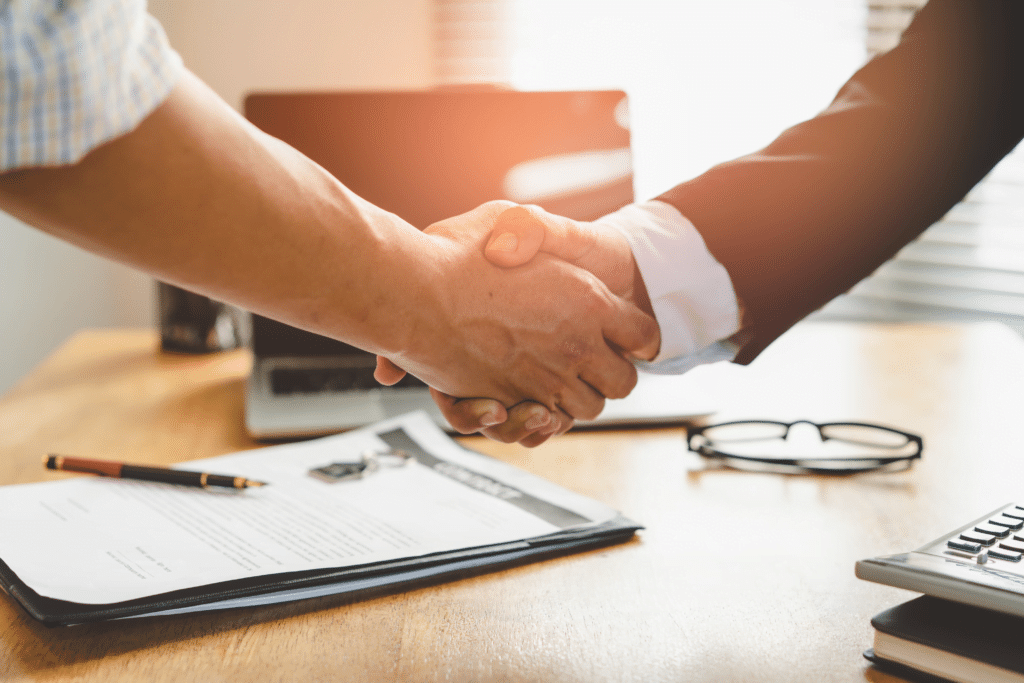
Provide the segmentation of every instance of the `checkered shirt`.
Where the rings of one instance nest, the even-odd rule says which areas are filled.
[[[27,167],[67,165],[79,160],[97,146],[130,131],[165,99],[183,69],[180,57],[171,48],[159,23],[147,13],[145,0],[0,0],[0,171]]]

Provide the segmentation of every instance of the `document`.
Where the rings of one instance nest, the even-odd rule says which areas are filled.
[[[107,605],[225,582],[297,572],[375,565],[405,558],[418,558],[588,530],[622,518],[615,510],[501,462],[467,450],[440,431],[424,413],[414,413],[361,430],[310,441],[263,448],[181,464],[181,468],[246,477],[269,483],[261,488],[218,490],[92,477],[0,488],[0,559],[16,577],[39,596],[88,605]],[[308,475],[311,469],[339,462],[357,462],[365,451],[384,452],[396,447],[415,455],[403,466],[383,466],[363,478],[329,483]]]

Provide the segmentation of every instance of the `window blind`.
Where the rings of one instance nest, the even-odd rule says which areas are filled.
[[[503,0],[435,0],[434,7],[435,31],[435,56],[436,84],[443,87],[473,84],[504,84],[508,82],[509,65],[508,38],[510,25],[508,3]]]
[[[895,321],[958,320],[962,321],[999,320],[1024,334],[1024,160],[1020,151],[1014,151],[945,216],[849,292],[830,303],[814,316],[819,319],[839,319]],[[925,0],[870,0],[867,18],[867,49],[871,56],[887,51],[896,45],[902,32]]]

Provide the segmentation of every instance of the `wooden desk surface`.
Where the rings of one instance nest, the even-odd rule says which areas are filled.
[[[784,337],[749,368],[725,367],[722,419],[742,417],[879,420],[925,436],[925,457],[912,472],[842,479],[790,477],[717,471],[693,473],[700,463],[685,452],[681,429],[573,433],[532,450],[467,437],[466,444],[617,507],[648,528],[632,543],[362,602],[326,599],[287,605],[56,629],[43,628],[0,594],[0,681],[517,681],[599,682],[716,681],[896,681],[867,667],[860,654],[873,640],[868,618],[914,594],[856,580],[853,562],[864,557],[912,549],[1003,503],[1024,497],[1021,424],[1024,401],[1024,342],[998,325],[960,327],[803,324]],[[154,333],[92,330],[74,337],[0,401],[0,484],[40,481],[66,476],[43,471],[40,456],[50,451],[168,463],[257,446],[242,428],[243,380],[250,360],[244,351],[197,358],[159,354]]]

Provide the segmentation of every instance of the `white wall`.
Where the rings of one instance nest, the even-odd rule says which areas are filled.
[[[425,88],[434,82],[433,0],[150,0],[150,10],[163,24],[171,42],[181,54],[187,66],[239,110],[244,93],[254,90]]]
[[[153,297],[150,281],[140,274],[84,252],[68,244],[28,227],[7,215],[0,212],[0,364],[0,391],[6,390],[74,331],[83,327],[108,326],[145,326],[152,321]]]
[[[432,0],[150,0],[150,11],[163,23],[171,41],[191,69],[238,109],[245,93],[251,90],[416,88],[432,85],[434,77]],[[0,393],[8,388],[78,328],[86,327],[153,326],[155,297],[152,279],[100,259],[34,230],[0,212]]]

